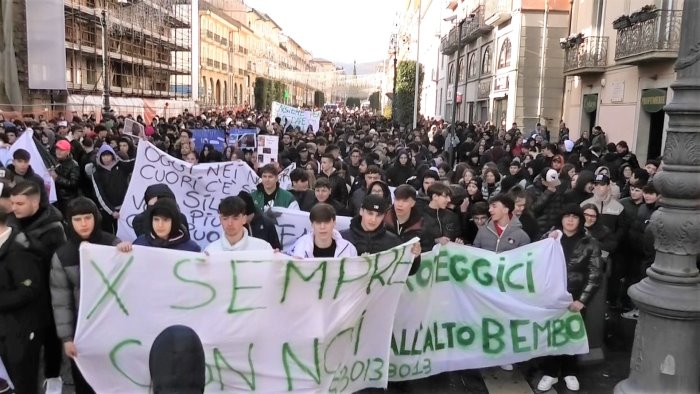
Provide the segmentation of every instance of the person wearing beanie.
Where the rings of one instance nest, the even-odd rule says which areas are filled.
[[[134,217],[132,224],[134,231],[137,237],[146,233],[148,226],[149,209],[161,198],[170,198],[176,201],[176,198],[173,192],[167,184],[159,183],[147,187],[144,193],[144,201],[146,205],[146,209]],[[189,234],[189,224],[186,216],[181,213],[180,218],[184,230]]]
[[[182,225],[180,217],[181,213],[177,204],[173,199],[165,197],[158,199],[148,212],[148,229],[146,233],[140,236],[134,241],[133,245],[145,246],[178,250],[196,252],[200,252],[201,248],[194,241],[190,239],[189,233],[185,231]],[[127,253],[132,248],[128,247],[123,247],[119,249]]]
[[[84,242],[100,245],[115,246],[121,242],[117,237],[101,230],[101,216],[95,202],[85,197],[77,197],[69,203],[66,210],[67,232],[67,242],[60,247],[53,256],[50,277],[51,298],[57,333],[63,343],[64,351],[71,361],[71,369],[76,393],[81,394],[94,392],[81,374],[74,359],[78,356],[78,352],[73,342],[78,314],[80,295],[80,245]]]
[[[568,307],[568,311],[585,313],[586,304],[590,302],[600,285],[603,275],[603,262],[599,243],[587,233],[584,228],[585,220],[583,210],[575,204],[568,204],[562,209],[560,219],[556,229],[548,235],[560,241],[565,256],[567,275],[567,290],[571,295],[573,300]],[[545,356],[542,365],[544,375],[537,385],[537,389],[542,392],[550,390],[558,381],[562,376],[569,391],[577,391],[581,388],[576,375],[578,371],[576,355]]]
[[[100,211],[102,215],[102,230],[115,234],[120,211],[129,185],[131,174],[134,168],[135,160],[123,160],[118,156],[110,145],[105,143],[100,148],[96,156],[96,161],[86,166],[86,173],[91,179],[96,199],[99,205]]]
[[[274,216],[270,210],[264,215],[255,205],[251,196],[248,192],[242,191],[237,195],[245,202],[246,206],[245,212],[246,214],[246,222],[245,226],[251,236],[265,240],[270,243],[273,249],[282,250],[282,246],[278,234],[276,230]]]

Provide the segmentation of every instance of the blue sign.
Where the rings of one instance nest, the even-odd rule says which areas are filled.
[[[226,143],[225,135],[225,130],[221,129],[191,129],[193,141],[197,150],[201,150],[204,145],[208,143],[212,145],[214,149],[221,152],[224,150]]]

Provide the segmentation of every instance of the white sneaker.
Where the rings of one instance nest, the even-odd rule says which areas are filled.
[[[44,381],[45,390],[45,394],[62,394],[63,382],[61,377],[58,377],[54,378],[49,378]]]
[[[501,369],[507,371],[513,371],[514,369],[514,368],[513,364],[505,364],[500,366]]]
[[[537,386],[537,390],[540,391],[545,392],[550,390],[553,386],[555,384],[558,382],[558,378],[556,378],[546,375],[544,375],[539,382]]]
[[[573,391],[577,391],[580,389],[580,385],[578,379],[574,376],[570,375],[565,377],[564,378],[565,383],[568,390]]]

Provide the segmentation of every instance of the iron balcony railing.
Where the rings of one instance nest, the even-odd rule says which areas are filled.
[[[652,52],[659,51],[666,51],[672,54],[677,54],[680,42],[682,11],[678,10],[657,10],[652,12],[651,18],[638,22],[617,30],[616,46],[615,53],[615,60],[619,60]]]
[[[590,68],[601,68],[606,66],[608,41],[608,37],[594,36],[584,37],[582,42],[566,48],[565,62],[564,67],[564,72],[570,72],[576,70]]]
[[[463,42],[469,43],[475,41],[479,37],[493,30],[493,26],[485,24],[484,17],[484,12],[483,7],[481,7],[473,13],[473,16],[470,22],[465,24],[463,28]]]

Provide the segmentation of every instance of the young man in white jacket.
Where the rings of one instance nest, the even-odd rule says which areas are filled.
[[[335,229],[336,219],[336,213],[334,208],[328,204],[321,203],[316,205],[311,209],[309,217],[312,225],[312,232],[301,236],[292,247],[291,252],[292,256],[303,258],[324,258],[355,257],[358,255],[355,247],[341,236],[339,232]]]
[[[246,203],[239,197],[226,197],[219,204],[218,211],[222,228],[222,233],[220,239],[212,243],[205,248],[205,253],[227,251],[273,251],[272,247],[267,241],[250,236],[245,226],[247,222]]]

